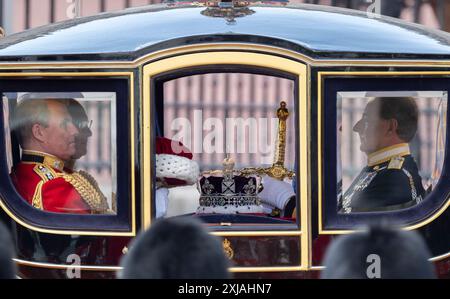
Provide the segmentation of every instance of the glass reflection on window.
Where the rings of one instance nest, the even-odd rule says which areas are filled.
[[[337,134],[337,142],[338,212],[343,213],[393,211],[415,206],[424,200],[437,184],[443,167],[447,102],[447,94],[443,92],[434,92],[421,91],[417,92],[342,92],[338,93]]]

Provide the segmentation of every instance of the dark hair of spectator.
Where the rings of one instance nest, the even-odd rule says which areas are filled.
[[[398,230],[393,228],[381,227],[371,227],[368,231],[356,233],[339,237],[334,241],[328,249],[324,261],[325,269],[322,274],[322,278],[329,279],[366,279],[371,278],[394,279],[427,279],[436,278],[436,276],[433,264],[429,260],[431,255],[423,239],[415,232]],[[370,272],[369,266],[373,265],[374,260],[369,258],[374,255],[379,256],[379,277],[369,277],[368,272]]]
[[[148,231],[141,233],[131,245],[130,251],[125,255],[121,262],[124,269],[119,275],[120,278],[129,279],[225,279],[230,277],[228,272],[229,262],[224,253],[221,243],[217,237],[209,234],[197,219],[190,217],[180,217],[178,218],[170,218],[157,220]]]
[[[14,243],[13,242],[10,234],[2,222],[0,222],[0,279],[15,279],[17,271],[16,269],[16,265],[12,259],[15,257]]]

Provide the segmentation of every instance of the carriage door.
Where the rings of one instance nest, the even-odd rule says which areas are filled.
[[[172,57],[145,65],[143,73],[143,137],[144,172],[142,185],[144,194],[144,222],[147,227],[158,217],[197,216],[211,229],[212,233],[223,238],[224,248],[235,266],[232,271],[245,273],[250,272],[300,272],[308,267],[308,242],[306,233],[308,218],[307,198],[309,193],[308,172],[308,144],[306,66],[293,60],[272,55],[233,51],[221,52],[205,52]],[[164,137],[179,141],[192,152],[194,161],[198,163],[201,173],[199,179],[191,185],[169,188],[169,203],[163,211],[155,198],[155,192],[162,180],[155,175],[165,169],[155,169],[155,137]],[[268,176],[295,191],[289,215],[282,213],[287,201],[277,197],[279,190],[274,189],[269,197],[273,206],[266,205],[251,194],[261,192],[263,178]],[[223,175],[225,157],[233,160],[231,168],[234,174],[231,184],[236,186],[227,189],[228,195],[239,194],[228,198],[220,185],[214,185],[214,180]]]

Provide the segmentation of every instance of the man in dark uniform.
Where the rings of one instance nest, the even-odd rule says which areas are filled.
[[[19,194],[35,208],[51,212],[81,214],[106,213],[108,209],[107,201],[93,178],[88,174],[82,171],[78,172],[68,171],[64,162],[71,160],[77,151],[76,138],[80,130],[75,126],[69,113],[67,99],[25,99],[20,102],[15,112],[13,129],[17,135],[22,149],[22,161],[15,166],[11,174],[12,180]]]
[[[367,165],[356,178],[343,196],[338,200],[339,211],[345,213],[358,212],[389,211],[407,208],[416,204],[423,200],[425,193],[415,160],[411,155],[408,143],[412,140],[416,133],[418,124],[418,108],[414,99],[402,97],[376,98],[368,103],[361,119],[355,125],[353,130],[359,134],[361,141],[360,149],[367,154],[368,160]]]

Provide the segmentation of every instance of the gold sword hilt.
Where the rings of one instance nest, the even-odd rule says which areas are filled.
[[[279,120],[278,131],[278,138],[276,147],[275,160],[273,166],[279,166],[284,167],[285,158],[286,142],[286,130],[287,132],[286,126],[287,128],[286,123],[287,119],[289,116],[289,112],[287,108],[286,107],[286,102],[282,101],[280,104],[280,108],[277,111],[277,116]]]
[[[288,111],[286,102],[282,101],[278,110],[277,108],[277,116],[279,120],[278,133],[277,145],[276,146],[275,161],[270,168],[244,168],[239,172],[243,175],[249,175],[253,174],[264,175],[268,175],[275,179],[282,180],[286,178],[291,178],[291,179],[295,176],[295,172],[287,170],[284,166],[285,161],[286,141],[287,140],[286,135],[287,129],[286,122],[289,116],[289,111]]]

